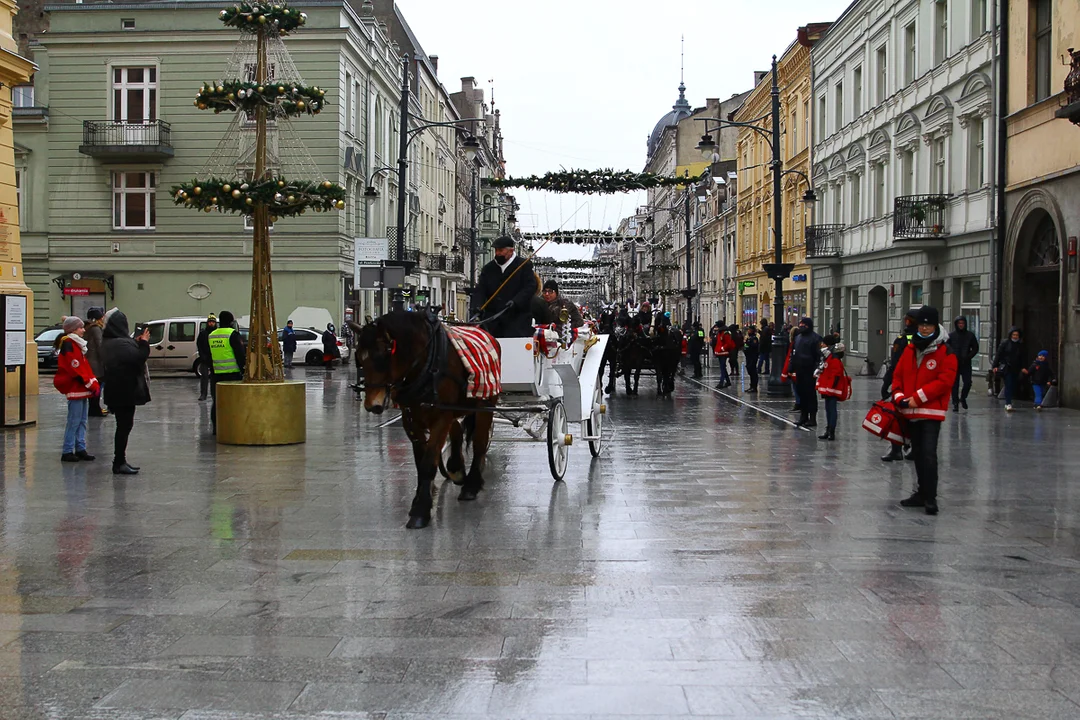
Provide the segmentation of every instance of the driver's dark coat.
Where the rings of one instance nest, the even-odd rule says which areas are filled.
[[[486,264],[480,274],[474,296],[474,306],[478,309],[487,302],[487,307],[481,314],[481,319],[493,317],[505,308],[508,302],[513,302],[513,308],[494,320],[482,326],[496,338],[528,337],[533,334],[532,316],[532,301],[537,292],[537,282],[532,263],[516,255],[505,270],[494,259]],[[507,283],[499,290],[500,285],[509,277]]]

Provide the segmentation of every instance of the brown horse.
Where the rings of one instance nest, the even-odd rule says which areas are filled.
[[[461,360],[449,344],[445,329],[433,313],[393,311],[363,326],[350,322],[350,326],[357,334],[356,365],[363,370],[366,410],[378,414],[395,403],[401,408],[403,428],[412,444],[417,473],[417,487],[406,527],[414,530],[430,525],[433,500],[432,486],[446,439],[450,438],[451,454],[446,466],[447,473],[454,482],[463,486],[457,499],[461,501],[474,501],[484,485],[482,470],[490,439],[495,399],[483,400],[467,397],[468,372]],[[472,464],[466,475],[463,454],[463,442],[473,444]]]

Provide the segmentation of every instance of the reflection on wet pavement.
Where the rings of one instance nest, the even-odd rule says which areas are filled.
[[[403,529],[416,479],[401,427],[364,413],[347,387],[347,371],[295,370],[308,384],[308,444],[284,449],[217,447],[208,434],[208,411],[191,379],[156,380],[153,404],[139,411],[128,456],[144,470],[132,479],[109,473],[112,420],[92,420],[89,444],[97,463],[60,464],[64,402],[43,377],[39,427],[2,435],[0,530],[0,718],[167,719],[671,717],[795,718],[1080,718],[1080,498],[1074,490],[1080,456],[1076,411],[1004,413],[984,397],[942,429],[941,515],[934,518],[896,506],[914,479],[910,463],[882,464],[882,445],[857,427],[874,388],[860,377],[855,400],[842,406],[838,443],[827,443],[700,387],[682,385],[673,399],[655,399],[644,379],[640,397],[609,400],[609,442],[598,461],[575,443],[565,484],[552,483],[542,444],[495,443],[480,501],[461,505],[452,491],[438,492],[432,527],[421,532]],[[764,403],[783,416],[784,403]]]

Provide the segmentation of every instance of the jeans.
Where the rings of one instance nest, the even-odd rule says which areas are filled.
[[[1019,379],[1019,373],[1009,371],[1004,374],[1004,397],[1006,404],[1012,404]]]
[[[730,377],[728,372],[727,363],[728,358],[725,356],[720,356],[720,369],[721,375],[719,384],[725,385],[730,383]]]
[[[827,427],[831,429],[836,429],[838,418],[838,399],[834,397],[825,397],[824,400],[825,411],[827,423]]]
[[[966,400],[970,391],[972,383],[972,369],[970,363],[964,363],[959,366],[956,378],[952,392],[952,400],[954,405],[958,404],[960,400]]]
[[[771,363],[771,350],[763,349],[757,360],[757,371],[760,375],[763,371],[766,375],[770,373]]]
[[[130,433],[132,429],[136,406],[131,406],[111,409],[116,425],[114,440],[114,456],[113,465],[117,466],[126,463],[126,450]]]
[[[288,368],[293,367],[293,360],[294,352],[287,352],[283,352],[284,360],[284,366]]]
[[[1037,384],[1033,384],[1033,388],[1035,403],[1036,406],[1041,406],[1046,391],[1046,387],[1042,385]]]
[[[936,501],[938,482],[938,464],[937,451],[941,422],[929,420],[921,420],[909,422],[909,432],[917,479],[916,494],[923,498],[926,502]]]
[[[798,384],[793,382],[791,383],[792,387],[793,397],[795,405],[801,405]]]
[[[86,447],[85,439],[86,435],[89,401],[85,399],[68,400],[68,410],[62,450],[63,454],[70,454],[79,451],[85,451]]]

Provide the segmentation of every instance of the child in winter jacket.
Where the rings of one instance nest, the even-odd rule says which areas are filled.
[[[728,372],[727,365],[728,358],[735,349],[735,343],[728,328],[721,328],[720,334],[718,335],[714,345],[714,354],[719,358],[721,375],[720,380],[716,386],[718,390],[732,385]]]
[[[1046,349],[1038,353],[1037,360],[1026,369],[1022,370],[1023,374],[1028,375],[1031,381],[1035,397],[1035,410],[1041,410],[1044,397],[1049,388],[1055,381],[1054,375],[1049,362],[1049,353]]]
[[[822,359],[815,373],[816,379],[816,391],[824,400],[827,423],[827,427],[824,434],[818,437],[822,440],[834,441],[838,415],[838,402],[847,400],[846,374],[842,360],[846,348],[835,335],[829,334],[822,339],[821,346]]]
[[[59,350],[57,371],[53,381],[54,387],[68,398],[68,411],[61,460],[65,462],[91,461],[96,458],[87,452],[85,440],[87,425],[89,398],[98,396],[100,392],[99,384],[86,357],[87,343],[84,339],[85,329],[83,321],[77,317],[66,317],[63,323],[64,335],[57,340]]]

